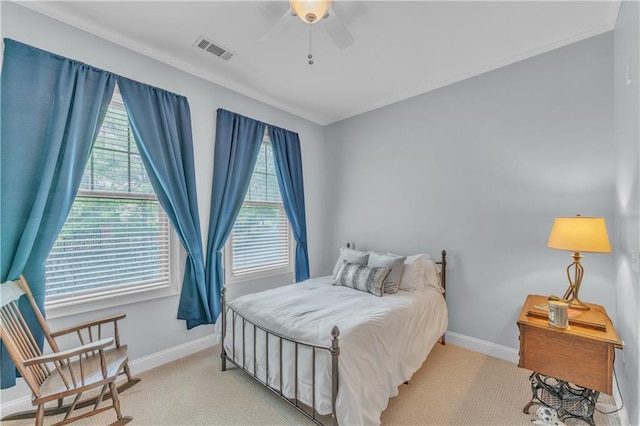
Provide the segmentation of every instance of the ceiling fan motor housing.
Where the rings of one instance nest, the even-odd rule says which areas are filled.
[[[305,22],[311,24],[317,22],[327,14],[331,8],[332,0],[290,0],[289,2],[292,11]]]

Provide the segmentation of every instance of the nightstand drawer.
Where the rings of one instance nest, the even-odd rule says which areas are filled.
[[[556,377],[579,386],[610,394],[612,394],[612,370],[614,354],[614,349],[612,345],[590,338],[570,333],[570,329],[564,330],[558,329],[551,330],[525,324],[520,324],[520,355],[519,366],[549,376]]]

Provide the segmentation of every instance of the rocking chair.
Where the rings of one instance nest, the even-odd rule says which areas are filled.
[[[1,284],[0,329],[0,337],[18,371],[32,391],[32,403],[38,409],[30,411],[17,413],[4,417],[3,421],[35,417],[35,424],[39,426],[43,424],[44,416],[66,413],[64,419],[54,425],[61,425],[98,414],[112,408],[116,411],[117,421],[113,425],[124,425],[133,419],[128,416],[122,416],[118,397],[118,393],[136,384],[140,379],[132,378],[128,365],[127,346],[120,344],[117,322],[126,316],[122,314],[90,322],[52,333],[37,305],[25,279],[22,275],[18,280]],[[43,331],[52,353],[43,355],[18,308],[17,300],[25,295]],[[61,351],[55,338],[73,333],[77,334],[80,346],[67,350]],[[76,409],[93,406],[93,410],[71,416]],[[127,381],[117,388],[116,379],[122,374],[126,375]],[[81,399],[84,392],[96,390],[91,397]],[[57,406],[45,408],[45,403],[57,400]],[[101,402],[110,398],[112,403],[101,408]],[[74,397],[70,404],[63,401],[68,397]]]

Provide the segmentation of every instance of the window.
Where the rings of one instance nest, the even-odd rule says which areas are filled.
[[[225,248],[225,267],[227,283],[292,272],[293,256],[291,231],[278,186],[272,150],[267,134],[262,144],[246,197]]]
[[[79,191],[66,221],[46,261],[46,304],[48,308],[152,290],[168,288],[171,282],[172,239],[169,221],[158,201],[141,160],[121,97],[116,89],[84,173]]]

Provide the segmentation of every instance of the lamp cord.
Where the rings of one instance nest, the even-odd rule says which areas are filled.
[[[594,409],[602,414],[607,415],[619,412],[620,411],[624,408],[624,399],[622,394],[620,391],[619,383],[617,377],[615,367],[613,368],[614,376],[616,379],[616,384],[618,392],[620,396],[622,405],[618,408],[614,410],[606,412],[601,410],[597,408],[597,405]]]
[[[595,407],[596,411],[606,415],[616,413],[620,411],[624,408],[624,399],[622,394],[620,390],[619,381],[618,382],[615,366],[613,368],[614,377],[616,378],[616,386],[621,399],[621,406],[613,411],[605,412]],[[593,306],[591,308],[596,310],[600,312],[605,316],[608,318],[608,316],[604,310]]]

